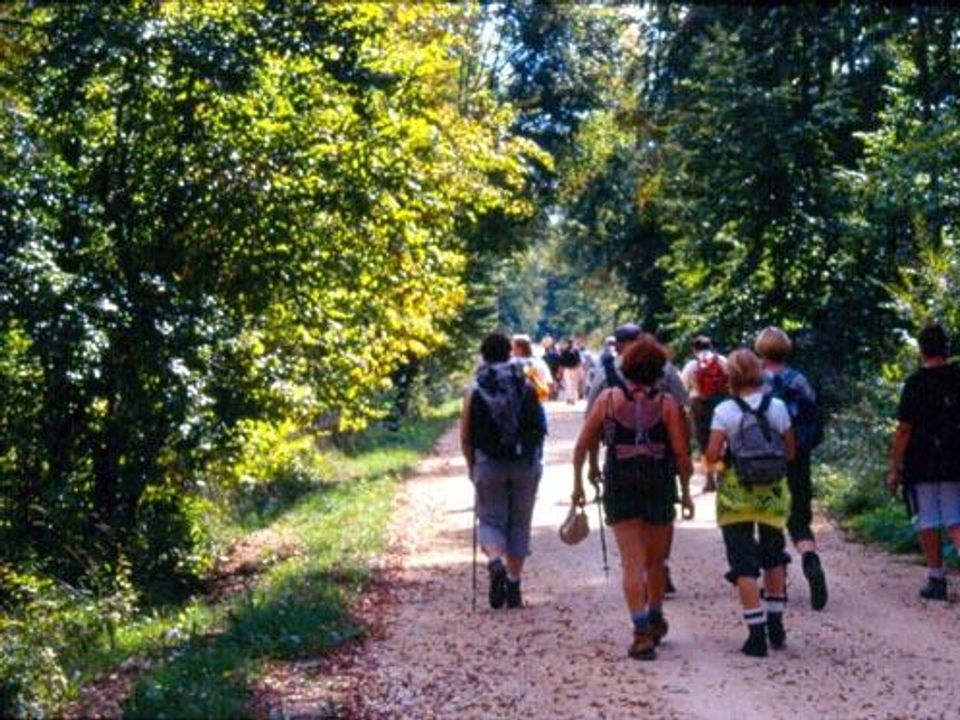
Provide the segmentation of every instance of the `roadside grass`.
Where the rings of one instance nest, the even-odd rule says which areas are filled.
[[[177,624],[183,640],[168,647],[155,665],[140,678],[124,706],[125,716],[151,718],[192,716],[247,717],[252,683],[264,660],[315,656],[363,633],[345,614],[353,599],[360,593],[374,570],[371,560],[383,551],[396,479],[409,472],[450,424],[456,407],[448,404],[421,420],[397,431],[375,428],[356,440],[351,449],[324,452],[337,475],[297,500],[269,524],[270,529],[296,538],[300,548],[296,555],[270,567],[250,590],[211,606],[201,601],[184,619],[189,625]],[[170,630],[161,632],[162,624],[142,629],[139,635],[148,648],[159,636],[170,637]]]
[[[316,655],[364,632],[349,621],[346,612],[373,572],[375,558],[382,552],[395,484],[430,450],[455,417],[458,403],[449,403],[424,413],[422,419],[392,430],[376,426],[337,447],[318,447],[310,436],[276,436],[264,444],[277,454],[253,447],[251,457],[258,480],[231,506],[226,497],[212,500],[204,523],[222,548],[255,532],[288,544],[281,554],[268,541],[249,550],[255,568],[242,571],[210,593],[178,603],[142,606],[126,575],[102,592],[72,588],[25,569],[0,567],[0,586],[18,594],[7,597],[0,612],[0,716],[40,717],[76,713],[82,687],[89,686],[105,700],[124,691],[108,678],[139,676],[123,710],[133,717],[241,717],[248,713],[251,683],[265,660]]]

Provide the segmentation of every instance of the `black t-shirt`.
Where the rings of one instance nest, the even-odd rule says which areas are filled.
[[[912,432],[904,460],[904,476],[907,483],[919,483],[953,481],[960,482],[960,365],[949,364],[940,367],[923,368],[911,375],[905,383],[897,414],[898,420],[911,424]]]

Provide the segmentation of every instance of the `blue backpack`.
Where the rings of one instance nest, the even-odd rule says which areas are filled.
[[[801,375],[798,371],[790,369],[772,375],[772,395],[784,402],[790,415],[798,452],[803,453],[811,451],[823,442],[825,421],[823,412],[819,404],[811,400],[796,387],[795,382]]]

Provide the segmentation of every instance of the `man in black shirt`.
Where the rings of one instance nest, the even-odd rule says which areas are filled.
[[[932,324],[925,327],[917,337],[923,366],[908,378],[905,384],[898,409],[898,422],[891,455],[891,465],[887,481],[889,490],[894,494],[902,482],[909,504],[915,513],[920,542],[928,567],[928,584],[919,592],[922,597],[933,600],[947,600],[947,586],[941,551],[940,526],[946,528],[955,547],[960,553],[960,366],[947,361],[949,351],[946,333],[940,325]]]

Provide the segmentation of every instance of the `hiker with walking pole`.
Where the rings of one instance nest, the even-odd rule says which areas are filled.
[[[601,438],[606,446],[602,502],[607,524],[612,527],[621,557],[623,590],[633,625],[633,640],[627,655],[636,659],[651,660],[656,657],[656,649],[669,629],[663,614],[665,587],[664,559],[667,549],[670,529],[675,517],[674,469],[678,467],[682,491],[681,503],[687,516],[692,517],[694,510],[689,485],[692,472],[682,411],[675,398],[659,389],[658,383],[667,359],[666,350],[651,336],[645,335],[625,350],[621,367],[626,386],[606,388],[598,396],[583,426],[574,450],[574,484],[571,499],[573,504],[583,506],[586,501],[583,482],[583,466],[589,458],[589,480],[596,483],[601,476],[598,458]]]
[[[521,575],[530,544],[530,528],[537,489],[542,473],[542,451],[546,428],[545,414],[534,388],[521,365],[510,362],[511,342],[504,334],[492,333],[481,344],[482,363],[464,400],[460,423],[461,447],[475,491],[475,530],[474,553],[478,544],[488,560],[489,602],[493,609],[522,607]],[[476,560],[474,560],[474,596],[476,591]]]

